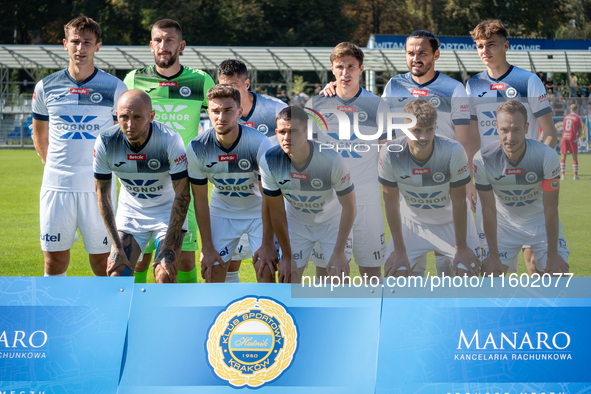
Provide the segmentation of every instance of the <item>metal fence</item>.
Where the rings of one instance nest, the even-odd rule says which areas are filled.
[[[33,147],[32,132],[32,110],[31,105],[32,95],[28,94],[8,94],[1,97],[0,105],[0,147]]]

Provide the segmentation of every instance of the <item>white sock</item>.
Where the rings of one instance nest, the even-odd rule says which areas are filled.
[[[67,271],[61,274],[54,275],[50,275],[46,272],[44,272],[44,277],[66,277],[67,275]]]
[[[225,283],[240,283],[239,272],[240,271],[236,271],[234,272],[227,272],[226,277]]]

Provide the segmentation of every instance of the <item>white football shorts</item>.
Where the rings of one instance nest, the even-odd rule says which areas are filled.
[[[40,234],[41,247],[43,251],[52,252],[69,250],[78,239],[76,230],[80,230],[86,252],[90,254],[99,254],[111,252],[111,241],[104,225],[98,209],[96,194],[92,192],[66,192],[41,189],[40,198]],[[112,200],[116,207],[116,188]]]
[[[262,218],[246,219],[234,219],[211,216],[210,220],[211,224],[211,230],[213,243],[221,258],[226,262],[231,260],[239,244],[242,237],[246,235],[251,252],[250,257],[252,256],[252,251],[258,250],[262,244],[262,237],[263,233]]]
[[[356,264],[363,267],[380,267],[384,265],[386,258],[386,252],[387,248],[384,227],[384,217],[381,205],[358,205],[356,218],[352,230],[353,248],[352,250],[354,258]],[[325,266],[327,262],[323,262],[323,254],[319,249],[318,242],[313,248],[311,261],[317,266]]]
[[[320,256],[314,264],[318,267],[325,268],[335,248],[339,227],[340,221],[331,222],[320,225],[308,225],[294,221],[288,222],[291,249],[298,268],[307,266],[311,254],[315,244],[318,246]],[[344,252],[350,263],[352,255],[352,249],[353,239],[351,234],[347,240]]]
[[[426,259],[420,258],[425,254],[432,251],[436,251],[446,256],[453,262],[455,255],[455,244],[456,246],[454,222],[440,225],[423,225],[402,216],[402,231],[407,254],[411,268],[415,266],[412,272],[413,276],[424,276],[426,268]],[[470,213],[467,218],[467,246],[474,251],[478,258],[480,255],[480,249],[475,227],[474,221]],[[391,237],[387,253],[388,257],[394,250],[394,245]],[[461,262],[457,267],[466,269]],[[399,269],[405,270],[406,268],[403,267]]]

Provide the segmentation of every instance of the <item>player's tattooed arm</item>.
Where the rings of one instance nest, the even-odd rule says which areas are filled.
[[[117,275],[124,270],[118,268],[124,265],[133,270],[130,264],[120,234],[117,230],[115,219],[115,215],[111,198],[111,189],[112,179],[105,180],[95,179],[95,191],[97,198],[98,209],[106,229],[112,242],[111,250],[107,264],[107,276]]]
[[[462,263],[467,269],[467,274],[474,276],[478,276],[480,272],[480,262],[474,252],[467,245],[467,220],[468,210],[466,204],[466,190],[464,186],[450,188],[450,198],[452,202],[452,207],[456,246],[455,247],[455,255],[453,265],[456,270],[459,263]],[[458,272],[462,276],[465,272]]]
[[[565,273],[569,272],[569,264],[558,254],[559,230],[559,225],[558,202],[559,191],[543,191],[543,203],[548,250],[547,251],[547,262],[545,271],[551,274],[556,273]]]
[[[185,220],[190,202],[190,193],[188,176],[177,180],[171,180],[175,194],[175,198],[172,205],[167,232],[154,263],[156,265],[161,263],[168,264],[174,264],[176,261],[175,252],[175,248]]]
[[[398,187],[393,187],[382,185],[384,204],[387,222],[391,232],[394,245],[394,252],[387,258],[384,269],[384,276],[398,276],[403,275],[408,276],[411,272],[410,262],[409,262],[402,233],[402,224],[400,212],[399,193]],[[397,270],[402,267],[406,267],[406,270]]]
[[[47,162],[46,161],[47,154],[49,143],[49,121],[44,121],[33,118],[33,139],[35,148],[38,154],[41,158],[43,163]]]
[[[291,283],[293,257],[291,247],[289,236],[289,231],[285,208],[284,199],[282,195],[277,196],[266,196],[270,215],[270,221],[282,251],[283,258],[279,264],[278,273],[278,283]]]
[[[497,212],[494,194],[493,190],[487,191],[478,190],[478,194],[481,202],[482,210],[482,219],[483,227],[489,251],[489,255],[482,261],[481,270],[482,277],[492,274],[496,276],[502,276],[508,268],[501,263],[499,256],[499,252],[497,238]]]

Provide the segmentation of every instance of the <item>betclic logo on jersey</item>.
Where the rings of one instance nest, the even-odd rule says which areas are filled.
[[[298,334],[296,325],[293,317],[284,306],[272,299],[249,296],[231,303],[219,314],[210,328],[206,345],[208,361],[216,376],[235,387],[244,387],[257,388],[278,378],[292,363],[298,344]]]
[[[505,172],[506,175],[521,175],[524,173],[524,169],[522,168],[517,168],[513,169],[506,169]]]
[[[70,88],[70,94],[88,95],[89,93],[89,89],[75,88]]]

